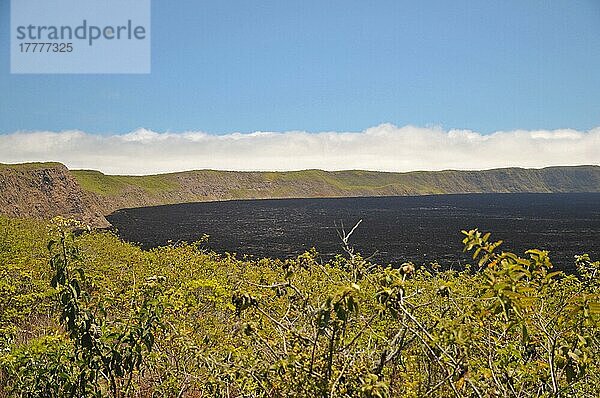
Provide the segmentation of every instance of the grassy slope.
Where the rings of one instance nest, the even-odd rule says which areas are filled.
[[[9,164],[0,163],[0,170],[6,169],[9,170],[17,170],[24,171],[42,169],[50,168],[55,167],[65,167],[61,163],[57,162],[30,162],[32,163]]]
[[[286,172],[232,172],[205,170],[145,176],[110,176],[96,171],[74,170],[73,174],[84,189],[104,197],[117,197],[131,191],[147,194],[160,202],[169,203],[169,197],[175,194],[181,199],[200,199],[204,197],[215,199],[226,199],[258,197],[315,196],[354,196],[408,194],[428,194],[470,192],[555,192],[578,191],[600,191],[600,166],[578,166],[574,167],[554,167],[542,169],[526,169],[514,168],[479,171],[455,171],[392,173],[354,170],[329,172],[318,170],[309,170]],[[216,195],[196,192],[194,186],[220,189]]]
[[[174,190],[180,186],[172,178],[171,174],[154,175],[144,176],[129,176],[107,175],[95,170],[73,170],[72,173],[84,190],[105,196],[117,195],[124,191],[127,187],[133,186],[138,187],[151,194],[155,194]]]

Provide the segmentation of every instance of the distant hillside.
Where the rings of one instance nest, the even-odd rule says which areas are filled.
[[[205,170],[145,176],[117,176],[105,175],[97,171],[77,170],[71,171],[83,189],[93,194],[106,215],[120,208],[135,207],[188,202],[232,199],[377,196],[494,192],[600,192],[600,166],[575,166],[571,167],[550,167],[542,169],[530,169],[512,168],[481,171],[454,171],[394,173],[363,171],[334,171],[310,170],[286,172],[236,172]]]
[[[103,210],[96,204],[94,195],[83,191],[68,169],[60,163],[29,163],[18,165],[10,165],[0,164],[0,214],[12,217],[48,219],[58,215],[62,215],[80,220],[97,227],[105,227],[110,225],[103,216]]]
[[[27,217],[47,219],[57,215],[69,216],[103,228],[109,224],[104,217],[120,208],[136,207],[213,200],[276,198],[377,196],[494,192],[600,192],[600,166],[551,167],[542,169],[527,169],[513,168],[479,171],[454,171],[391,173],[352,170],[329,172],[318,170],[310,170],[287,172],[236,172],[204,170],[145,176],[122,176],[106,175],[98,171],[70,170],[60,163],[30,163],[17,165],[0,165],[0,214],[16,217]]]

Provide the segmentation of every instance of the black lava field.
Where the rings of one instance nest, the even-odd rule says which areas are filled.
[[[350,242],[364,257],[372,256],[372,262],[398,264],[409,260],[424,265],[436,260],[444,267],[458,267],[469,262],[469,256],[462,252],[461,230],[475,228],[492,232],[492,239],[504,239],[501,249],[521,253],[530,248],[549,250],[555,265],[561,269],[572,269],[574,254],[589,253],[593,260],[600,258],[600,193],[583,193],[579,194],[474,194],[395,197],[247,200],[181,204],[120,210],[107,217],[124,240],[141,244],[144,249],[181,241],[194,242],[204,234],[211,236],[207,248],[220,253],[229,252],[242,256],[285,258],[293,257],[313,247],[326,258],[343,251],[338,233],[344,228],[347,232],[362,218],[362,222],[351,237]]]

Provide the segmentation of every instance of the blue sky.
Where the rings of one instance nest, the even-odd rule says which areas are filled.
[[[9,1],[0,2],[0,132],[81,130],[89,133],[122,134],[143,127],[157,132],[194,130],[218,134],[259,131],[358,131],[387,122],[395,125],[440,126],[446,129],[469,129],[485,134],[496,131],[570,128],[585,131],[600,125],[600,2],[596,1],[349,1],[177,1],[152,1],[152,73],[148,75],[10,75],[9,69],[8,37]]]

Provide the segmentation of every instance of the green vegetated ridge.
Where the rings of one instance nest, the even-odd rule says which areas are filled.
[[[159,175],[133,176],[106,175],[98,171],[90,170],[73,170],[72,172],[83,189],[96,194],[104,196],[115,196],[121,194],[126,191],[128,187],[135,187],[143,190],[149,194],[159,194],[165,192],[171,192],[180,186],[167,174]]]
[[[144,251],[107,232],[93,231],[72,235],[76,222],[56,217],[52,222],[0,218],[0,397],[415,397],[597,397],[600,386],[600,263],[584,255],[576,258],[577,272],[568,276],[554,270],[547,252],[536,250],[515,254],[502,251],[502,243],[476,230],[463,231],[464,246],[473,256],[472,265],[460,271],[443,271],[435,264],[403,264],[394,268],[370,263],[352,249],[352,239],[346,239],[343,252],[332,261],[324,262],[314,250],[289,260],[242,260],[208,251],[209,241],[185,243]]]
[[[308,170],[284,172],[241,172],[204,170],[145,176],[118,176],[106,175],[96,171],[73,170],[72,173],[83,189],[96,195],[100,204],[104,206],[107,214],[119,208],[214,200],[274,198],[378,196],[495,192],[600,192],[600,166],[575,166],[570,167],[551,167],[540,169],[509,168],[479,171],[427,171],[396,173],[353,170],[339,171]]]
[[[0,169],[23,170],[35,170],[44,169],[63,166],[62,163],[56,162],[31,162],[27,163],[9,164],[0,163]]]

